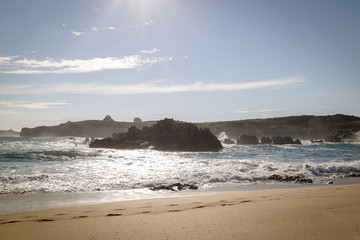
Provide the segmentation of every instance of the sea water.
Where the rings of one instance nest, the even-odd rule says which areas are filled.
[[[27,195],[37,193],[77,193],[81,194],[104,193],[111,193],[118,196],[123,193],[146,194],[149,188],[160,184],[185,183],[198,185],[200,190],[209,190],[224,186],[251,185],[259,183],[268,184],[275,184],[267,178],[275,174],[279,175],[296,176],[312,179],[315,184],[322,184],[334,179],[343,178],[352,173],[360,173],[360,142],[338,143],[313,143],[303,140],[301,145],[223,145],[224,149],[218,152],[167,152],[149,149],[139,150],[122,150],[89,148],[82,138],[40,138],[0,137],[0,196]]]

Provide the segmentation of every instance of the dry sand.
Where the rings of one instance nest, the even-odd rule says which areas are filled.
[[[360,184],[350,185],[315,187],[306,188],[236,192],[199,196],[127,201],[76,207],[62,208],[0,215],[0,239],[125,239],[348,239],[360,239]]]

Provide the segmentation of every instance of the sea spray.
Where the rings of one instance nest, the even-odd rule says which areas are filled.
[[[180,183],[194,184],[202,188],[210,189],[220,184],[275,183],[268,178],[273,175],[301,177],[311,180],[316,183],[324,183],[334,178],[344,177],[353,173],[360,173],[360,144],[355,142],[349,143],[313,143],[304,140],[302,145],[228,145],[220,152],[167,152],[148,149],[138,150],[90,149],[81,138],[70,139],[66,138],[0,138],[0,194],[12,194],[46,192],[54,193],[69,192],[92,192],[137,189],[145,189],[153,186]],[[225,133],[221,136],[227,138]]]

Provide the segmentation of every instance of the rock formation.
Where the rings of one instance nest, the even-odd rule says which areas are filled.
[[[244,145],[254,145],[259,144],[259,142],[256,136],[241,135],[237,140],[237,144]]]
[[[271,144],[272,142],[271,138],[270,138],[266,136],[262,136],[260,140],[261,144]]]
[[[170,151],[217,151],[222,149],[222,145],[215,135],[211,133],[209,129],[202,129],[191,123],[182,122],[171,119],[164,119],[149,127],[145,127],[141,130],[133,126],[129,128],[128,132],[115,134],[111,137],[100,140],[96,140],[88,146],[95,148],[113,148],[122,149],[145,148],[151,145],[157,150]]]
[[[173,191],[190,190],[197,190],[199,187],[193,184],[186,184],[177,183],[173,184],[165,185],[160,185],[148,188],[153,191],[166,190]]]
[[[295,142],[292,137],[288,136],[282,137],[284,136],[275,136],[273,137],[272,138],[272,143],[277,145],[288,144],[301,144],[300,140],[296,139]]]
[[[223,144],[234,144],[236,143],[232,140],[228,138],[225,138],[223,142],[225,143]]]
[[[296,176],[280,175],[274,174],[267,178],[270,180],[272,180],[282,182],[287,182],[302,183],[313,183],[313,180],[302,176]]]

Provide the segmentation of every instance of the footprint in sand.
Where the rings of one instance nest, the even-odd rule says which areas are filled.
[[[203,206],[198,206],[193,208],[193,209],[204,208],[206,206],[201,205]]]
[[[233,206],[235,204],[231,203],[226,203],[228,204],[223,204],[220,206]]]
[[[73,217],[73,219],[77,219],[86,218],[89,216],[76,216],[78,217]]]
[[[183,210],[170,210],[167,212],[181,212]]]
[[[50,219],[40,219],[36,221],[39,222],[49,222],[54,221],[56,220]]]
[[[110,213],[106,215],[109,217],[118,216],[122,216],[122,214],[121,214]]]
[[[2,224],[8,224],[17,223],[21,221],[10,221],[1,223]]]

